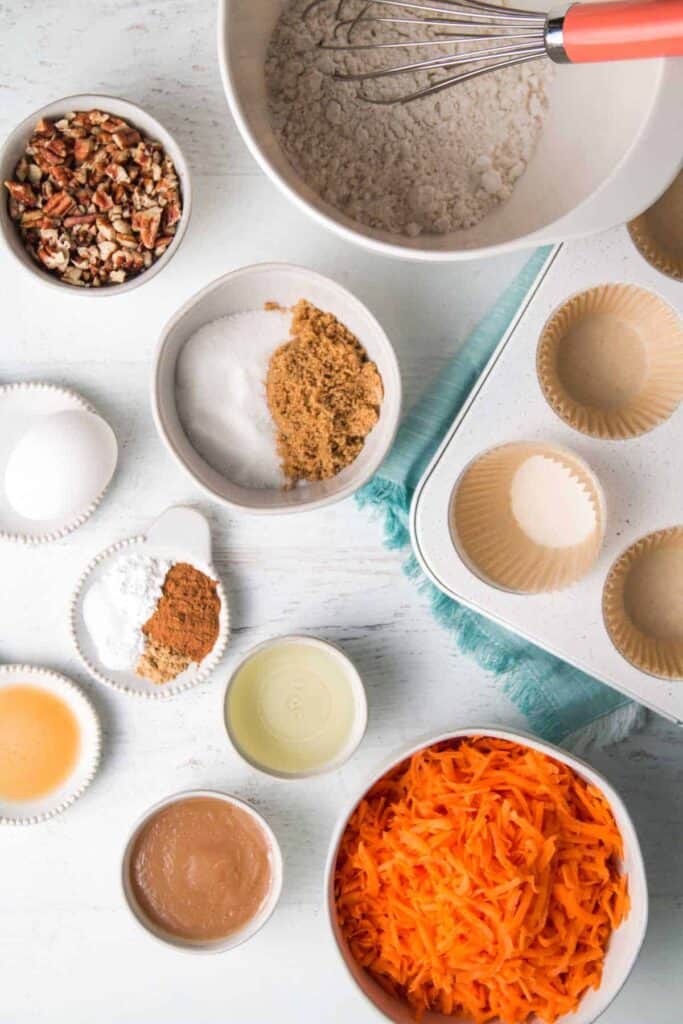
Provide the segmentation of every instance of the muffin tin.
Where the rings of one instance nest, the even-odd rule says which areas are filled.
[[[683,507],[678,482],[683,476],[682,409],[672,402],[656,427],[652,424],[628,439],[607,439],[581,431],[581,423],[566,414],[539,383],[539,341],[563,307],[572,306],[581,293],[607,286],[634,286],[662,301],[680,318],[683,308],[683,286],[643,260],[624,226],[594,237],[559,246],[551,252],[521,308],[419,483],[411,510],[411,533],[415,552],[426,574],[445,593],[673,720],[683,723],[683,683],[676,659],[662,662],[636,656],[611,621],[609,633],[604,618],[614,618],[615,592],[623,592],[624,554],[636,543],[661,530],[678,537],[677,527],[683,525]],[[579,457],[594,471],[604,493],[606,510],[605,537],[598,559],[588,573],[570,587],[550,593],[512,593],[476,575],[457,552],[450,522],[454,488],[469,465],[486,451],[511,441],[561,446]],[[683,584],[673,572],[676,591]]]

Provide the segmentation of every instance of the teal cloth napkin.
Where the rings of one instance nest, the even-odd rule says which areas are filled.
[[[527,718],[533,730],[546,739],[556,742],[583,735],[586,742],[612,742],[625,736],[641,722],[643,711],[629,699],[441,593],[424,575],[412,555],[403,567],[427,595],[435,616],[454,636],[459,649],[471,655],[480,665],[501,678],[504,690]],[[419,402],[402,421],[394,447],[374,478],[356,495],[360,506],[375,506],[384,517],[386,546],[401,549],[410,543],[408,518],[411,498],[425,468],[519,308],[551,250],[547,247],[537,250]]]

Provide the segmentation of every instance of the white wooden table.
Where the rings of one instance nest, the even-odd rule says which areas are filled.
[[[432,269],[373,258],[335,239],[296,212],[259,172],[236,134],[222,94],[214,54],[214,4],[205,0],[6,0],[0,4],[0,134],[49,100],[75,92],[100,91],[125,96],[149,108],[176,133],[193,166],[196,195],[195,215],[181,253],[160,276],[131,295],[92,302],[42,289],[0,251],[0,382],[40,378],[73,386],[96,404],[117,432],[121,450],[119,469],[107,500],[90,522],[65,542],[33,549],[0,547],[0,661],[39,663],[71,675],[89,691],[102,717],[106,739],[102,768],[90,791],[68,813],[41,827],[0,830],[0,1024],[141,1024],[241,1024],[367,1022],[376,1019],[343,974],[328,939],[321,890],[328,835],[341,805],[382,756],[417,734],[449,724],[523,721],[492,680],[456,651],[400,570],[400,556],[382,548],[380,527],[350,501],[316,513],[270,520],[234,515],[202,499],[166,453],[154,432],[148,401],[150,357],[162,325],[182,301],[221,272],[250,262],[283,259],[305,263],[337,278],[367,301],[397,345],[408,403],[415,398],[523,261],[520,257]],[[86,678],[71,649],[66,626],[66,604],[80,569],[96,552],[117,538],[137,533],[159,512],[174,502],[196,502],[213,524],[217,564],[227,583],[235,631],[225,662],[210,682],[169,704],[137,702],[112,693]],[[229,954],[202,957],[183,954],[156,943],[134,925],[121,898],[118,875],[122,846],[131,823],[147,806],[169,792],[197,786],[226,788],[254,802],[267,816],[282,841],[286,864],[285,895],[273,920],[251,943]],[[342,772],[315,781],[284,784],[258,777],[236,758],[223,733],[221,703],[229,665],[249,646],[272,634],[296,629],[338,640],[355,660],[368,686],[370,729],[358,755]],[[592,758],[624,794],[640,831],[651,884],[651,925],[643,955],[631,979],[603,1020],[608,1024],[679,1024],[683,1014],[683,738],[674,726],[653,717],[645,733]]]

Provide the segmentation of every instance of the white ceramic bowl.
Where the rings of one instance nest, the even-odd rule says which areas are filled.
[[[96,297],[121,295],[151,280],[168,264],[178,250],[186,231],[191,214],[192,194],[189,166],[177,141],[152,115],[130,101],[101,94],[78,94],[57,100],[35,111],[15,128],[6,139],[0,151],[0,184],[3,194],[0,198],[0,231],[9,249],[19,262],[41,282],[55,288],[82,296]],[[27,251],[16,227],[9,215],[6,189],[1,183],[14,176],[14,169],[21,156],[38,120],[44,117],[50,120],[58,119],[71,111],[85,111],[99,109],[124,119],[148,138],[160,142],[174,163],[180,183],[183,209],[173,241],[166,250],[147,270],[120,284],[103,287],[87,288],[67,284],[40,267]]]
[[[227,684],[223,706],[225,727],[229,738],[235,750],[249,766],[269,776],[285,780],[305,779],[337,770],[351,758],[358,748],[365,734],[367,726],[367,698],[361,678],[351,659],[337,646],[327,641],[314,637],[293,634],[271,638],[251,648],[237,664]],[[286,772],[267,767],[251,757],[240,742],[239,737],[232,725],[229,708],[230,693],[237,677],[248,661],[256,655],[269,648],[286,645],[291,643],[307,645],[320,648],[326,651],[341,664],[349,680],[353,692],[354,704],[354,717],[353,726],[347,741],[336,756],[321,766],[307,771]]]
[[[238,947],[256,934],[266,923],[273,913],[280,899],[283,881],[283,864],[281,851],[277,838],[264,817],[249,804],[232,795],[219,791],[198,789],[176,793],[154,804],[135,823],[124,850],[121,869],[121,882],[125,900],[135,919],[145,931],[162,942],[175,948],[195,953],[211,953],[224,952]],[[272,882],[268,896],[258,913],[238,931],[223,939],[193,942],[170,934],[157,926],[147,917],[135,898],[130,879],[130,863],[135,841],[140,831],[150,818],[163,808],[182,800],[197,797],[207,797],[222,800],[249,814],[261,828],[270,847]]]
[[[680,98],[683,91],[683,60],[650,60],[557,68],[551,92],[551,108],[539,147],[510,199],[474,228],[441,236],[425,235],[412,240],[360,225],[321,200],[291,167],[270,127],[263,67],[267,44],[285,0],[220,0],[218,16],[218,55],[225,92],[234,117],[247,145],[266,173],[284,193],[317,220],[346,239],[380,253],[410,259],[449,261],[494,254],[591,233],[625,222],[650,205],[672,181],[682,163],[680,140]]]
[[[266,514],[301,511],[320,507],[347,497],[363,485],[376,471],[391,447],[398,425],[401,406],[401,378],[395,353],[381,326],[362,303],[337,283],[311,270],[287,264],[272,263],[249,266],[229,273],[211,283],[186,302],[164,328],[156,352],[152,382],[152,405],[156,426],[167,447],[183,468],[206,493],[226,505]],[[235,484],[211,467],[192,446],[179,419],[175,398],[176,361],[184,344],[199,327],[218,318],[247,310],[262,309],[265,302],[272,300],[285,307],[292,307],[302,296],[323,310],[331,312],[355,334],[378,367],[384,386],[384,395],[378,423],[366,439],[363,449],[353,463],[332,479],[284,490],[250,488]]]
[[[381,988],[357,963],[348,949],[337,923],[334,902],[334,872],[340,841],[353,811],[366,792],[387,772],[418,751],[442,741],[484,735],[524,744],[566,764],[585,780],[599,789],[608,801],[624,842],[624,871],[629,877],[630,914],[612,936],[605,957],[602,984],[596,992],[592,990],[584,996],[575,1014],[558,1018],[557,1024],[592,1024],[612,1002],[626,981],[636,961],[645,936],[648,914],[648,895],[645,871],[636,831],[623,801],[607,780],[582,760],[562,749],[522,732],[497,728],[482,727],[456,730],[426,737],[399,752],[374,773],[360,792],[356,794],[339,819],[330,844],[325,875],[325,897],[328,921],[335,947],[348,974],[376,1012],[377,1018],[391,1021],[395,1024],[414,1024],[414,1016],[407,1004],[398,1001]],[[423,1017],[424,1024],[467,1024],[464,1018],[428,1013]]]

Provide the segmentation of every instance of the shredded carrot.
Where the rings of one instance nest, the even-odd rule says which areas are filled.
[[[498,1019],[506,1024],[522,1024],[534,1015],[547,1023],[574,1011],[587,990],[600,986],[607,941],[629,912],[627,877],[621,873],[622,839],[604,796],[566,765],[528,747],[484,736],[423,749],[377,782],[357,806],[342,837],[335,872],[335,899],[339,923],[354,958],[389,992],[410,1004],[419,1020],[425,1011],[465,1015],[480,1024]]]

